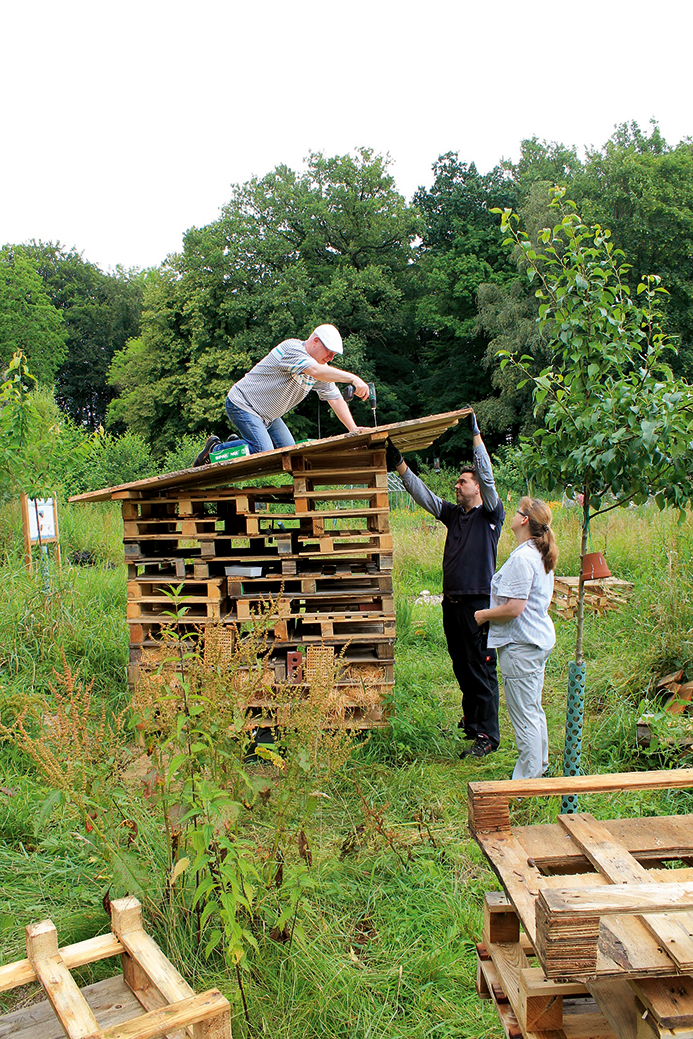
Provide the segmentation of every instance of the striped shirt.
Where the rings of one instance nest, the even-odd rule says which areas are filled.
[[[321,400],[333,400],[342,396],[334,383],[317,380],[306,373],[306,369],[317,362],[305,350],[305,343],[297,339],[288,339],[279,344],[229,390],[228,399],[239,408],[257,415],[268,425],[302,402],[313,388]]]
[[[515,643],[534,645],[545,650],[552,649],[556,641],[554,625],[548,613],[553,592],[554,580],[553,571],[546,573],[540,553],[531,539],[518,545],[492,579],[490,604],[492,608],[512,599],[526,600],[526,606],[518,617],[507,622],[490,621],[487,646],[496,648]]]

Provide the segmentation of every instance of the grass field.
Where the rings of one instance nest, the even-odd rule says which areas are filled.
[[[279,831],[294,898],[291,919],[281,935],[271,934],[269,910],[245,918],[255,944],[248,944],[241,973],[248,1014],[244,1014],[235,971],[217,951],[206,958],[196,939],[193,914],[173,918],[152,884],[149,926],[196,989],[216,983],[232,1002],[234,1035],[400,1037],[468,1037],[500,1039],[502,1031],[493,1011],[476,997],[474,943],[480,938],[482,893],[499,885],[466,829],[466,784],[472,778],[509,778],[515,758],[511,726],[502,707],[500,750],[482,761],[460,760],[459,699],[445,648],[439,606],[414,602],[422,589],[440,593],[444,530],[420,509],[393,512],[397,623],[395,711],[390,728],[355,742],[346,763],[335,769],[286,771],[283,780],[269,760],[246,768],[254,784],[269,800],[237,815],[234,845],[257,860],[259,874],[274,862],[267,850]],[[110,505],[64,507],[61,516],[64,560],[75,550],[91,550],[97,565],[51,572],[51,596],[46,600],[39,576],[28,577],[22,566],[17,511],[10,503],[0,507],[0,553],[3,594],[0,606],[0,703],[3,725],[10,727],[23,708],[30,712],[37,738],[49,740],[56,711],[56,671],[78,667],[85,685],[93,680],[89,724],[98,725],[102,705],[110,718],[127,708],[125,586],[119,513]],[[647,507],[615,511],[592,525],[593,548],[606,551],[613,574],[634,581],[633,600],[618,612],[586,620],[587,714],[582,768],[587,772],[640,770],[690,763],[675,750],[656,745],[648,756],[635,748],[635,720],[658,675],[682,666],[691,670],[693,521]],[[64,945],[108,928],[102,898],[124,893],[133,884],[98,848],[73,800],[57,794],[18,741],[6,736],[0,761],[0,929],[3,963],[23,955],[23,925],[50,916]],[[568,663],[574,651],[575,622],[557,621],[557,647],[549,661],[544,698],[549,724],[552,767],[560,773]],[[586,797],[580,806],[602,818],[634,814],[668,814],[693,811],[689,792]],[[130,851],[153,876],[166,868],[159,832],[131,791],[119,794],[116,806],[129,826],[139,823]],[[562,573],[577,573],[580,522],[576,509],[558,507],[554,513]],[[548,820],[558,806],[529,800],[515,807],[515,821]],[[294,840],[300,829],[312,850],[311,865]],[[512,535],[507,529],[500,540],[499,563],[510,552]],[[110,749],[105,741],[99,751],[107,765]]]

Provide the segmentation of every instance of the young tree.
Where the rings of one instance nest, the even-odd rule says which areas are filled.
[[[643,503],[653,494],[660,509],[670,505],[682,509],[691,502],[691,449],[693,398],[689,385],[677,380],[665,358],[672,346],[659,325],[658,297],[664,292],[655,276],[646,277],[638,286],[637,301],[632,299],[624,279],[629,269],[621,251],[614,248],[608,230],[584,224],[573,202],[565,198],[565,189],[554,188],[551,205],[559,221],[539,233],[540,251],[518,227],[518,218],[510,209],[502,212],[502,230],[507,233],[504,244],[522,249],[539,303],[539,325],[553,352],[552,363],[537,375],[526,374],[533,382],[535,407],[544,409],[542,427],[521,444],[525,471],[542,487],[581,494],[583,511],[581,559],[586,553],[590,524],[594,517],[630,502]],[[580,581],[575,658],[571,665],[564,771],[576,775],[580,767],[585,668],[583,652],[584,584]],[[532,358],[507,354],[503,360],[524,367]],[[574,800],[564,798],[564,810],[575,810]]]
[[[30,498],[40,498],[53,495],[62,487],[71,469],[80,464],[89,448],[88,436],[60,412],[48,387],[37,387],[37,381],[30,371],[25,355],[18,351],[10,359],[0,385],[0,494],[17,495],[24,491]]]

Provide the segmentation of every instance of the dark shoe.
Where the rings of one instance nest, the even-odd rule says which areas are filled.
[[[477,758],[482,758],[493,752],[495,748],[492,745],[488,737],[484,734],[478,734],[473,744],[462,752],[461,757],[471,756]]]
[[[208,463],[211,450],[217,444],[221,443],[220,438],[212,434],[207,440],[201,452],[198,454],[193,463],[193,467],[198,467]]]

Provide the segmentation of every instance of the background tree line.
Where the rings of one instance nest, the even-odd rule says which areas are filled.
[[[529,385],[520,386],[512,365],[500,370],[498,350],[520,350],[543,368],[548,354],[537,323],[537,303],[524,275],[523,258],[504,250],[495,208],[516,210],[531,237],[549,223],[549,186],[563,184],[587,223],[607,226],[631,265],[631,287],[648,274],[658,274],[670,292],[665,305],[665,330],[678,338],[679,351],[672,363],[677,374],[693,377],[693,142],[667,145],[655,123],[646,132],[633,122],[618,127],[608,143],[581,158],[575,149],[531,139],[523,142],[518,163],[504,162],[485,175],[450,151],[433,164],[434,183],[408,202],[397,190],[386,159],[365,148],[350,156],[311,155],[302,174],[280,165],[265,176],[234,187],[218,221],[186,232],[182,250],[151,271],[104,273],[74,251],[49,242],[6,246],[0,252],[0,364],[21,348],[42,384],[54,384],[58,405],[77,426],[136,438],[161,462],[209,432],[228,432],[222,401],[230,385],[282,338],[306,335],[321,321],[338,325],[345,339],[345,365],[377,384],[380,422],[401,420],[474,404],[492,448],[534,429]],[[300,437],[337,432],[336,421],[312,394],[292,416],[292,431]],[[452,430],[438,447],[443,459],[455,460],[468,449],[465,430]],[[353,411],[366,424],[370,413],[357,401]]]

